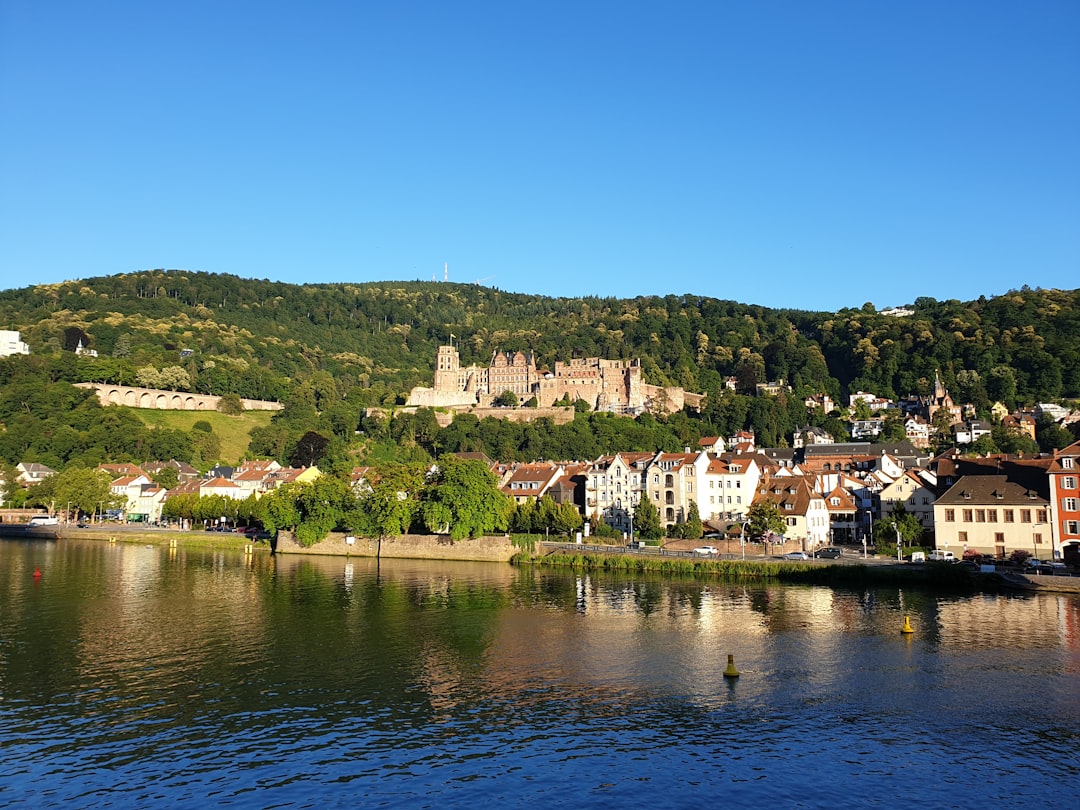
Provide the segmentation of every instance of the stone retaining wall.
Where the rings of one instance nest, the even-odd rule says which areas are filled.
[[[380,539],[355,536],[351,544],[344,533],[332,533],[326,538],[313,546],[306,548],[300,545],[291,533],[283,531],[278,534],[274,549],[275,553],[284,554],[328,555],[397,558],[508,562],[519,550],[512,545],[508,536],[484,537],[453,541],[447,536],[424,535],[404,535]]]

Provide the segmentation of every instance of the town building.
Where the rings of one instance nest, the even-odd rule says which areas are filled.
[[[1005,475],[964,475],[938,498],[934,506],[936,545],[940,549],[971,552],[1003,558],[1018,550],[1026,551],[1036,558],[1044,560],[1053,556],[1051,505],[1045,486],[1041,492]]]
[[[1063,560],[1071,565],[1080,566],[1080,485],[1080,441],[1061,450],[1057,451],[1047,471],[1050,482],[1050,495],[1052,503],[1055,533],[1054,558]]]
[[[21,335],[19,331],[5,330],[0,330],[0,356],[10,356],[18,354],[28,355],[30,352],[29,346],[21,340]]]
[[[698,502],[699,511],[702,519],[718,527],[725,527],[730,524],[744,522],[763,473],[765,458],[756,454],[725,453],[709,458],[703,477]]]
[[[787,528],[784,534],[785,541],[796,541],[807,552],[829,543],[830,516],[825,497],[814,489],[812,480],[804,476],[786,475],[765,480],[759,486],[755,500],[767,500],[776,504],[784,518]]]
[[[646,477],[648,468],[656,454],[649,452],[624,452],[609,456],[601,456],[592,463],[585,474],[585,517],[594,523],[602,521],[619,531],[629,532],[632,526],[632,514],[646,490]]]

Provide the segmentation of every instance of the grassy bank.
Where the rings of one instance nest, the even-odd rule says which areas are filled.
[[[175,546],[189,548],[241,549],[252,544],[245,536],[233,533],[209,532],[193,532],[162,530],[111,530],[107,527],[70,531],[64,534],[64,539],[82,539],[129,544],[152,545],[170,545],[175,541]],[[254,544],[254,548],[269,551],[269,545],[266,541]]]
[[[894,585],[913,587],[932,587],[965,590],[1000,590],[1001,580],[995,575],[977,574],[950,564],[914,566],[888,565],[823,565],[815,563],[674,558],[646,555],[555,552],[537,557],[524,552],[514,557],[513,563],[621,573],[655,573],[719,579],[740,582],[752,581],[809,584],[833,586]]]
[[[130,409],[150,428],[169,428],[189,432],[197,421],[207,421],[221,441],[220,459],[231,461],[238,461],[245,457],[250,439],[249,434],[253,428],[267,426],[275,412],[271,411],[246,411],[241,414],[232,416],[213,411],[181,411],[142,409]]]

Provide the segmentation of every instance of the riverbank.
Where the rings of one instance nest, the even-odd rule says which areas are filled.
[[[82,539],[130,544],[151,545],[173,545],[193,548],[232,549],[236,550],[251,547],[253,551],[258,551],[269,554],[271,550],[270,543],[264,542],[252,543],[245,535],[231,532],[191,531],[125,526],[113,526],[105,525],[86,528],[79,528],[72,526],[62,526],[57,539]]]
[[[905,564],[893,563],[885,564],[802,562],[778,560],[732,560],[593,552],[553,551],[543,555],[519,554],[512,560],[516,564],[628,573],[652,572],[667,575],[702,577],[741,582],[770,582],[846,587],[872,585],[945,588],[969,592],[998,592],[1004,590],[1020,590],[1080,594],[1080,578],[977,571],[951,563]]]

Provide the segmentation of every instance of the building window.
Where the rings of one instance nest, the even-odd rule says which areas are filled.
[[[1061,462],[1063,469],[1073,469],[1074,465],[1074,460],[1070,457],[1061,458]]]
[[[995,532],[994,539],[995,545],[1003,545],[1005,541],[1005,537],[1003,532]]]
[[[1003,512],[1004,523],[1014,523],[1014,509],[1005,509]]]
[[[997,522],[997,509],[988,509],[987,512],[987,516],[988,522],[995,523]]]
[[[955,522],[955,509],[944,509],[944,518],[946,522]]]
[[[981,523],[986,522],[986,517],[984,509],[975,509],[975,516],[976,522]]]
[[[963,522],[968,523],[972,522],[972,518],[973,514],[971,509],[963,509],[962,514]]]
[[[1073,498],[1066,498],[1063,503],[1063,507],[1065,511],[1077,511],[1077,499]]]
[[[1062,489],[1075,489],[1077,486],[1077,479],[1074,477],[1065,477],[1062,481]]]
[[[1069,535],[1075,535],[1080,534],[1080,521],[1069,520],[1065,522],[1065,532]]]
[[[1036,509],[1036,523],[1046,523],[1048,519],[1048,513],[1046,509]]]
[[[1020,509],[1020,519],[1022,523],[1031,523],[1031,509]]]
[[[1033,533],[1033,543],[1036,545],[1042,545],[1042,533]]]
[[[958,541],[963,544],[966,544],[968,540],[968,533],[965,531],[959,531],[958,534]]]

